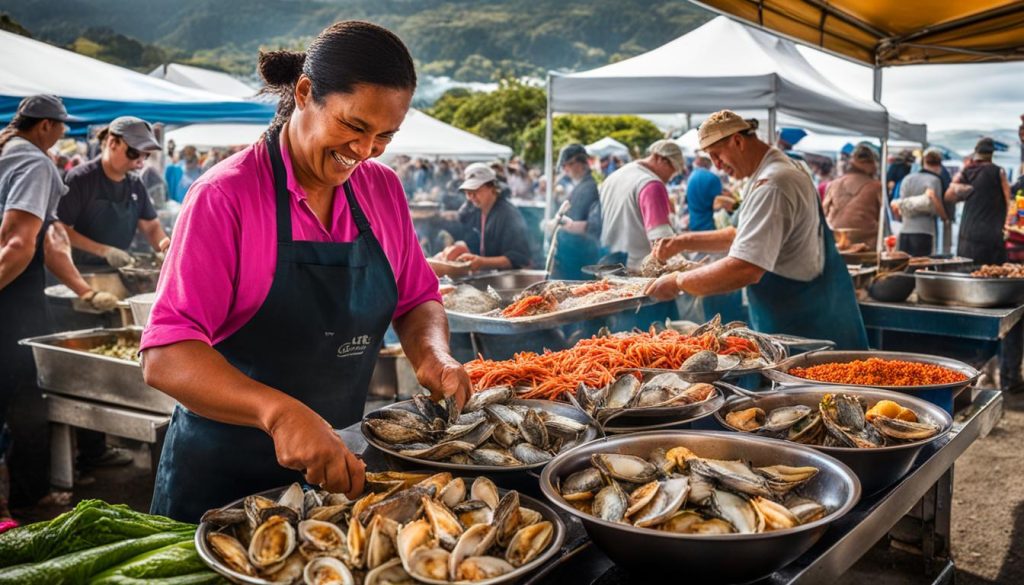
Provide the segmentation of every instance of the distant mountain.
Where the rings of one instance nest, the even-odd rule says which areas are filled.
[[[0,11],[7,12],[38,38],[68,47],[90,27],[102,27],[162,48],[166,53],[240,73],[252,73],[259,47],[301,46],[331,22],[351,18],[371,20],[394,30],[406,41],[425,74],[448,75],[463,81],[489,81],[504,74],[539,74],[549,69],[575,69],[597,66],[642,53],[690,31],[711,18],[712,14],[684,1],[635,0],[132,0],[0,0]]]

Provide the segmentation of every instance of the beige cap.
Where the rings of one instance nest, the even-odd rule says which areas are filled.
[[[699,145],[702,150],[719,141],[736,133],[757,128],[756,123],[752,124],[731,110],[722,110],[713,114],[702,123],[699,129]]]
[[[681,172],[685,169],[686,163],[681,148],[676,142],[666,139],[655,141],[648,149],[649,154],[653,154],[662,156],[670,160],[676,172]]]

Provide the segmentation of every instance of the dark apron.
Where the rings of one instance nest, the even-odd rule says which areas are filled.
[[[137,199],[133,200],[129,195],[123,203],[110,199],[108,193],[101,191],[86,207],[80,216],[90,218],[84,230],[76,228],[81,234],[99,243],[124,250],[129,248],[136,234],[142,202]],[[76,264],[107,266],[105,258],[77,249],[73,249],[73,259]],[[130,181],[127,177],[124,181]]]
[[[748,286],[747,292],[750,309],[751,324],[754,330],[767,333],[782,333],[817,339],[828,339],[836,342],[836,349],[857,350],[868,349],[866,332],[848,269],[836,247],[833,234],[827,224],[819,202],[818,206],[820,226],[823,235],[825,259],[823,271],[819,276],[808,282],[791,279],[769,272],[764,273],[759,283]]]
[[[50,223],[44,222],[37,237],[35,254],[22,273],[0,291],[0,389],[0,435],[4,434],[3,428],[5,421],[9,427],[9,439],[15,446],[7,460],[10,469],[11,499],[17,506],[32,506],[49,491],[49,436],[46,405],[36,385],[36,371],[31,348],[19,345],[18,340],[48,333],[45,309],[44,238]],[[6,453],[0,451],[0,460],[4,460]]]
[[[234,334],[214,347],[234,366],[252,378],[299,399],[336,428],[343,428],[360,420],[380,345],[397,303],[398,291],[391,267],[347,181],[343,187],[359,235],[352,243],[293,242],[289,195],[277,133],[267,141],[275,182],[278,235],[277,260],[271,291],[254,317]],[[278,466],[273,440],[259,429],[211,421],[180,406],[175,409],[165,440],[156,479],[151,511],[186,522],[197,522],[202,513],[249,494],[303,480],[302,473]]]
[[[563,280],[591,280],[594,276],[586,274],[581,270],[584,266],[596,264],[600,257],[599,244],[595,239],[585,234],[575,234],[560,230],[556,233],[555,251],[551,278]]]

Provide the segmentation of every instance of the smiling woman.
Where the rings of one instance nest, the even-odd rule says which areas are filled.
[[[169,427],[159,465],[152,511],[194,523],[203,512],[253,492],[301,480],[353,496],[362,491],[364,467],[332,430],[359,421],[385,329],[392,321],[420,382],[438,400],[452,395],[460,406],[471,388],[460,364],[449,355],[447,321],[437,290],[437,281],[420,250],[399,179],[391,169],[371,159],[382,154],[407,113],[416,82],[413,61],[402,41],[388,30],[366,22],[346,21],[327,27],[303,53],[277,51],[260,55],[260,70],[271,91],[281,96],[278,112],[262,140],[214,167],[191,186],[165,263],[150,321],[142,340],[145,381],[180,401]]]

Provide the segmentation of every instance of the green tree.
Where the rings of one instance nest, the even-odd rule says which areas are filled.
[[[0,12],[0,30],[11,32],[25,37],[32,38],[32,36],[27,29],[5,12]]]
[[[465,102],[478,92],[473,92],[466,88],[462,87],[455,87],[446,91],[441,95],[430,109],[425,112],[433,117],[450,124],[452,123],[456,112]]]
[[[470,93],[465,90],[448,90],[428,113],[446,122],[497,143],[509,146],[516,152],[521,152],[523,130],[543,119],[546,111],[546,98],[544,89],[524,84],[514,79],[501,81],[497,90],[489,93],[477,92]]]
[[[554,156],[565,145],[576,142],[587,144],[608,136],[626,145],[634,157],[642,156],[648,146],[655,141],[663,137],[663,133],[650,121],[637,116],[625,115],[616,116],[598,115],[562,115],[554,118],[553,133]],[[531,164],[543,164],[546,122],[543,116],[522,132],[523,158]]]

